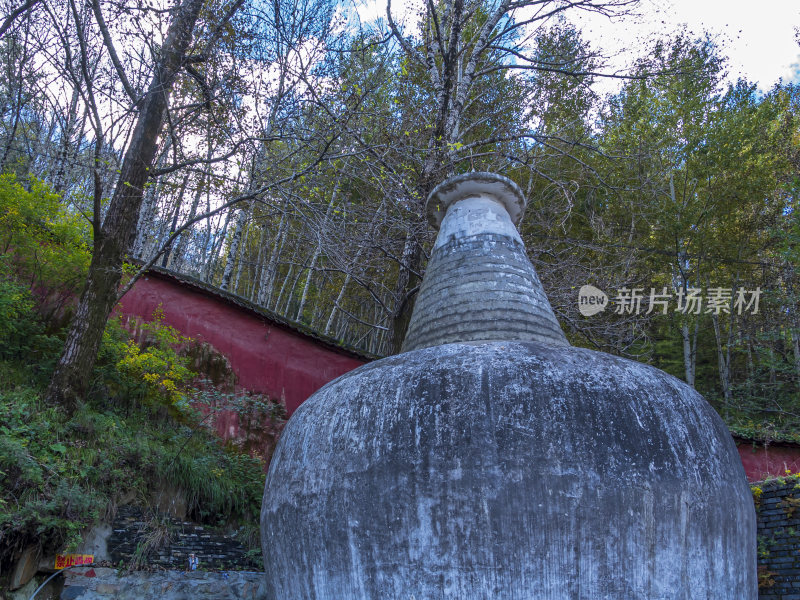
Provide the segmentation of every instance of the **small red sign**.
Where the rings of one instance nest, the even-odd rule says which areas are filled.
[[[69,567],[92,564],[94,561],[94,555],[76,554],[56,554],[55,569],[59,570]]]

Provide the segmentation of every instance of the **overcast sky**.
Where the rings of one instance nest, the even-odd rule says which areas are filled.
[[[583,17],[579,24],[585,35],[595,46],[615,55],[613,62],[613,68],[624,68],[626,60],[632,60],[640,55],[643,40],[653,35],[674,31],[683,24],[698,36],[705,30],[713,35],[729,59],[728,70],[730,82],[742,77],[758,84],[763,91],[768,90],[779,78],[800,83],[800,48],[795,38],[795,28],[800,26],[800,0],[642,0],[638,9],[641,16],[637,19],[627,18],[617,23],[611,23],[604,17]],[[353,0],[359,7],[358,12],[366,22],[385,15],[386,0]],[[396,0],[393,4],[393,13],[398,20],[403,20],[403,13],[411,6],[419,4],[419,0]]]
[[[603,17],[583,19],[582,27],[585,36],[599,47],[618,54],[614,61],[621,66],[627,57],[636,58],[642,39],[651,35],[675,30],[683,24],[691,31],[699,35],[705,30],[714,35],[728,59],[728,77],[733,82],[740,76],[758,84],[762,90],[768,90],[779,78],[800,83],[800,47],[795,38],[795,28],[800,26],[800,0],[644,0],[639,9],[641,16],[637,19],[628,18],[622,23],[610,23]]]

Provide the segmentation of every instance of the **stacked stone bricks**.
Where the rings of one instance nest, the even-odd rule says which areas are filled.
[[[776,480],[761,485],[762,492],[757,502],[758,537],[759,551],[759,598],[766,600],[800,600],[800,479],[793,477],[783,480]]]
[[[200,569],[260,570],[260,566],[246,555],[246,549],[234,539],[216,532],[200,525],[163,516],[170,533],[168,543],[159,548],[153,550],[145,557],[144,564],[171,569],[185,569],[188,564],[188,557],[191,552],[197,555]],[[141,546],[147,535],[147,519],[141,509],[131,506],[124,506],[119,508],[113,524],[113,532],[108,541],[108,548],[111,559],[114,564],[121,562],[127,564],[133,561],[137,553],[137,548]]]

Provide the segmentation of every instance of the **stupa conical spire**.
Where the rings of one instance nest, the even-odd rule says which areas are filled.
[[[520,188],[510,179],[494,173],[477,172],[454,176],[436,187],[427,198],[428,219],[439,232],[420,290],[402,350],[407,351],[454,342],[508,340],[535,341],[561,346],[569,345],[554,315],[535,270],[526,254],[523,242],[516,228],[524,212],[526,203]]]

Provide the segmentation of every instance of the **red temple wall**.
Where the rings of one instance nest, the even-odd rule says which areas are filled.
[[[365,358],[341,350],[270,320],[264,316],[167,275],[149,273],[140,279],[121,301],[116,312],[149,320],[160,305],[164,315],[164,323],[173,327],[185,335],[209,344],[228,359],[241,387],[251,391],[265,394],[274,399],[284,398],[287,410],[290,415],[304,400],[329,381],[367,362]]]
[[[776,477],[785,475],[787,470],[794,474],[800,472],[800,446],[786,443],[776,443],[765,445],[758,442],[754,443],[750,441],[737,439],[738,450],[744,467],[747,478],[750,482],[761,481],[769,477]]]
[[[312,394],[331,380],[363,364],[368,360],[294,330],[224,298],[165,274],[151,272],[141,278],[122,300],[116,312],[150,321],[159,304],[164,314],[164,322],[188,336],[211,345],[228,359],[241,387],[251,391],[265,394],[274,399],[284,398],[289,415]],[[787,470],[800,473],[800,445],[785,443],[764,444],[736,438],[737,446],[748,480],[754,482],[770,477],[785,475]],[[215,424],[219,434],[226,439],[236,438],[242,434],[238,414],[224,412],[218,416]]]

